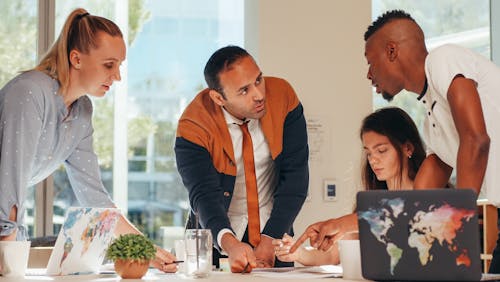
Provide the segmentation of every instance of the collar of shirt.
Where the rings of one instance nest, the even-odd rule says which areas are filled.
[[[56,95],[56,103],[58,104],[60,119],[64,122],[68,122],[74,120],[78,118],[79,110],[80,99],[82,99],[82,97],[76,100],[71,104],[69,109],[65,105],[63,96],[58,93],[57,90],[54,90],[54,95]]]
[[[221,107],[225,119],[227,124],[230,125],[232,124],[241,125],[246,122],[248,123],[248,125],[249,129],[255,125],[258,121],[257,119],[248,119],[242,120],[238,118],[235,117],[226,110],[225,109],[224,107]]]

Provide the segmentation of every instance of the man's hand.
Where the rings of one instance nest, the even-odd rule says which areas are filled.
[[[311,246],[318,249],[318,250],[327,251],[333,246],[333,244],[342,238],[346,234],[358,231],[357,218],[357,214],[353,213],[342,217],[315,223],[309,226],[303,234],[299,238],[295,244],[290,248],[290,253],[294,252],[309,238]]]
[[[254,253],[257,260],[257,267],[264,268],[270,268],[274,266],[275,258],[274,248],[272,244],[273,239],[270,237],[263,235],[261,235],[261,239],[259,245],[255,248]]]
[[[225,250],[228,255],[231,272],[236,273],[240,273],[244,271],[248,273],[254,268],[257,267],[257,262],[253,250],[251,246],[238,240],[230,233],[225,233],[222,237],[221,241],[222,249]]]
[[[150,265],[164,272],[176,272],[177,270],[177,264],[173,263],[176,259],[176,257],[170,253],[158,246],[155,246],[156,252],[155,258],[151,261]]]

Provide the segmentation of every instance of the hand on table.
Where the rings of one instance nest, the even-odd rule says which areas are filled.
[[[244,272],[248,273],[252,271],[253,268],[257,267],[257,262],[252,247],[248,244],[241,242],[229,233],[223,235],[221,242],[222,248],[227,252],[231,272],[236,273],[240,273]]]
[[[270,237],[263,235],[261,235],[261,239],[259,244],[258,244],[254,250],[254,252],[257,262],[257,267],[262,268],[270,268],[274,266],[275,259],[275,255],[274,250],[272,243],[273,239]]]
[[[272,240],[272,243],[274,247],[276,257],[281,261],[286,262],[293,262],[298,260],[300,256],[300,252],[302,248],[302,247],[298,249],[295,252],[291,253],[290,250],[293,245],[294,245],[295,241],[292,237],[285,233],[282,239],[276,239]]]
[[[293,253],[308,239],[310,240],[310,245],[315,248],[322,251],[328,251],[334,244],[336,242],[342,238],[347,234],[356,232],[358,231],[357,220],[357,215],[354,213],[338,218],[331,219],[324,221],[315,223],[309,226],[303,234],[299,238],[295,244],[291,247],[290,252]]]
[[[156,254],[154,259],[152,260],[150,264],[151,266],[156,268],[161,271],[173,273],[177,271],[178,267],[176,263],[172,263],[176,260],[176,257],[167,251],[158,246],[155,246],[156,250]]]

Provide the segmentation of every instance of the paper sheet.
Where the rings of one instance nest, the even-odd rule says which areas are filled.
[[[332,277],[342,277],[342,267],[339,265],[324,265],[320,266],[296,267],[270,268],[256,268],[252,270],[251,275],[256,276],[273,278],[286,279],[310,279]]]

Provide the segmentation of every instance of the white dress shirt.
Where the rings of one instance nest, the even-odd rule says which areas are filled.
[[[274,163],[272,159],[268,143],[261,128],[260,120],[255,119],[248,119],[248,128],[252,139],[254,155],[255,169],[257,184],[259,203],[260,226],[261,232],[270,216],[273,205],[273,194],[276,183],[276,177]],[[222,107],[232,141],[237,171],[234,190],[228,212],[228,216],[232,227],[234,231],[233,235],[241,241],[248,224],[248,216],[245,177],[242,148],[243,135],[239,125],[243,123],[243,121],[233,116]],[[220,247],[221,245],[222,234],[233,232],[228,229],[222,229],[217,236],[217,241]]]

